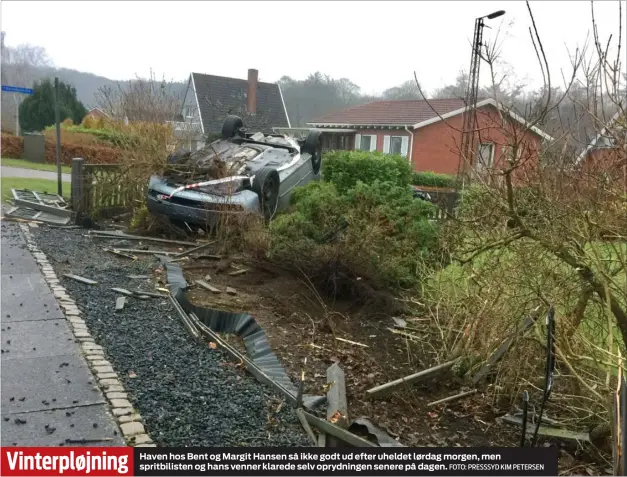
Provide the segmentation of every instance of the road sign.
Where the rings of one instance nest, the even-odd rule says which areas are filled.
[[[33,94],[33,89],[19,87],[2,85],[0,89],[4,92],[13,92],[22,94],[31,95]]]

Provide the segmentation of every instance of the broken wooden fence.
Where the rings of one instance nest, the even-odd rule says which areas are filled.
[[[72,209],[77,212],[77,216],[83,215],[105,217],[125,212],[131,209],[136,201],[143,202],[146,186],[126,183],[124,177],[126,173],[122,164],[88,164],[81,158],[75,158],[72,162]]]
[[[458,193],[455,191],[428,191],[428,192],[432,199],[432,203],[437,207],[430,219],[437,221],[447,220],[448,219],[455,216],[455,209],[458,199]]]

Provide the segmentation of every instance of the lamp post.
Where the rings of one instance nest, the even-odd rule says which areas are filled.
[[[505,10],[500,10],[487,15],[480,17],[475,20],[470,69],[469,73],[465,104],[466,108],[463,115],[463,119],[462,140],[460,150],[460,158],[457,177],[458,184],[461,178],[462,189],[464,185],[466,173],[465,166],[466,161],[473,163],[474,145],[474,139],[476,127],[476,114],[475,110],[479,84],[479,78],[483,29],[485,25],[484,19],[492,20],[505,14]]]

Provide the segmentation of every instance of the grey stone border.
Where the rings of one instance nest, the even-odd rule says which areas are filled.
[[[142,424],[142,417],[131,405],[127,393],[112,366],[105,358],[102,346],[96,344],[87,327],[75,302],[67,293],[64,287],[60,286],[60,281],[46,256],[37,246],[30,232],[30,228],[38,228],[37,223],[18,223],[24,236],[27,247],[41,268],[45,278],[70,325],[71,330],[74,336],[81,344],[81,353],[95,378],[102,393],[106,395],[110,413],[117,424],[128,446],[139,447],[156,447]]]

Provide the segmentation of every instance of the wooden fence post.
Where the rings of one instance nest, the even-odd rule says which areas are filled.
[[[85,162],[83,158],[73,158],[71,168],[71,198],[72,208],[76,215],[77,220],[85,211],[85,207],[86,199],[85,194],[84,171],[83,167]]]

